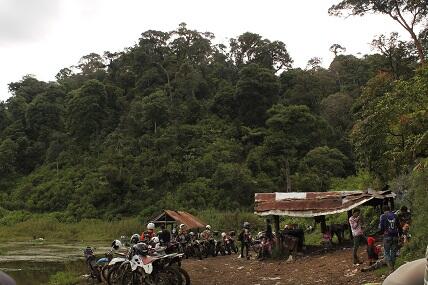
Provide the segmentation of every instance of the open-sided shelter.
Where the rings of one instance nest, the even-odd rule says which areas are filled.
[[[279,230],[279,216],[306,217],[322,218],[321,223],[322,227],[325,226],[325,216],[345,212],[350,216],[352,209],[357,207],[366,205],[375,206],[380,206],[386,204],[390,204],[394,209],[394,198],[397,195],[389,190],[385,191],[376,191],[369,189],[365,191],[352,191],[330,192],[314,192],[258,193],[255,194],[255,214],[262,216],[274,215],[276,230]]]

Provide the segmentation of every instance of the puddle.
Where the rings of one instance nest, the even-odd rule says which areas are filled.
[[[83,257],[83,250],[88,244],[81,244],[77,243],[69,244],[58,244],[42,242],[13,242],[7,243],[0,243],[0,270],[6,272],[15,279],[18,285],[46,285],[51,275],[59,271],[70,270],[83,274],[87,273]],[[100,246],[90,244],[95,247],[96,256],[102,256],[110,247]],[[108,245],[108,242],[101,242],[102,245]]]

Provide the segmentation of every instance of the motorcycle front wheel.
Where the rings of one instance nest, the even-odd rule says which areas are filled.
[[[184,285],[183,280],[181,272],[176,267],[170,266],[169,266],[160,271],[157,272],[154,278],[154,284],[159,285]]]
[[[107,279],[107,284],[110,285],[117,285],[121,284],[120,282],[121,276],[120,265],[114,265],[112,266],[111,266],[108,272]]]
[[[125,266],[120,266],[121,274],[121,280],[120,284],[123,285],[143,285],[142,279],[142,275],[138,270],[132,271],[131,267],[129,263],[125,264],[123,265]]]
[[[182,285],[189,285],[191,284],[190,279],[190,277],[187,271],[180,267],[178,269],[181,274],[182,278]]]

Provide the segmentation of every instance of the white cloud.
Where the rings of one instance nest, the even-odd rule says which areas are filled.
[[[214,32],[218,41],[227,42],[228,38],[235,37],[247,31],[258,33],[271,40],[280,40],[286,43],[288,50],[294,61],[294,66],[305,67],[308,60],[315,56],[321,57],[326,66],[331,62],[332,55],[328,50],[331,44],[338,43],[346,47],[349,53],[370,53],[369,43],[374,35],[394,31],[400,31],[400,27],[387,17],[369,15],[362,17],[338,18],[328,16],[327,10],[336,0],[285,0],[281,1],[271,0],[260,1],[248,0],[222,0],[212,1],[190,0],[183,1],[167,0],[162,1],[120,0],[0,0],[0,44],[0,101],[10,96],[7,92],[7,83],[19,80],[24,74],[35,74],[39,80],[54,80],[54,76],[61,68],[76,64],[80,57],[91,52],[102,53],[107,50],[116,51],[132,45],[137,41],[143,31],[150,29],[169,31],[176,28],[180,22],[186,22],[191,29]],[[16,25],[13,29],[7,30],[6,26]]]

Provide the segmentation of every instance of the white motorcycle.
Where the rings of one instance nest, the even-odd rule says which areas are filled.
[[[164,254],[166,255],[159,254],[155,256],[149,255],[149,247],[143,243],[138,243],[131,248],[127,260],[121,264],[119,269],[121,276],[121,285],[128,285],[183,285],[183,279],[178,267],[172,265],[171,261],[178,256],[175,254]]]

